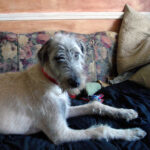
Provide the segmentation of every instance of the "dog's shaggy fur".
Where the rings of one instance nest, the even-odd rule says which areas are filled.
[[[70,36],[62,34],[57,34],[47,42],[41,49],[38,53],[38,57],[40,63],[27,70],[23,72],[15,73],[6,73],[0,75],[0,133],[7,134],[28,134],[37,132],[41,130],[56,144],[65,142],[91,139],[95,139],[99,140],[103,138],[108,139],[122,139],[131,141],[134,140],[138,140],[146,136],[146,132],[139,128],[125,129],[114,129],[108,126],[104,125],[99,125],[83,130],[77,130],[69,128],[66,121],[67,118],[82,115],[91,114],[108,115],[112,117],[123,118],[128,121],[138,117],[138,113],[131,109],[114,108],[100,103],[96,101],[89,103],[85,105],[77,106],[70,106],[68,93],[73,93],[77,94],[84,86],[86,80],[85,79],[84,68],[85,48],[82,42]],[[58,84],[53,83],[47,78],[44,75],[41,68],[43,68],[45,72],[56,80]]]

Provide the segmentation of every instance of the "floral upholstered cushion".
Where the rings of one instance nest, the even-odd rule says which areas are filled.
[[[96,72],[97,76],[96,78],[97,80],[106,81],[110,76],[112,77],[116,76],[116,53],[117,37],[117,33],[113,32],[98,32],[93,35],[93,41],[94,59],[96,68]]]
[[[0,33],[0,72],[13,71],[17,71],[24,70],[36,63],[37,63],[37,53],[44,43],[54,34],[56,33],[52,32],[47,32],[41,31],[43,32],[38,32],[26,34],[3,33]],[[95,81],[99,80],[106,81],[107,77],[111,76],[115,74],[116,66],[115,67],[116,51],[115,53],[116,47],[116,42],[117,34],[114,32],[99,32],[91,34],[81,34],[69,32],[61,31],[56,31],[58,32],[62,32],[66,34],[70,34],[75,36],[83,41],[86,47],[86,53],[87,55],[86,60],[86,64],[85,69],[87,73],[88,79],[88,81]]]
[[[19,67],[18,54],[17,44],[18,46],[17,38],[17,34],[6,32],[0,32],[0,73],[11,71],[18,71]]]
[[[72,34],[83,41],[86,47],[87,55],[86,60],[86,64],[85,68],[87,73],[88,79],[88,81],[95,81],[99,80],[106,81],[109,76],[115,76],[116,74],[116,51],[117,37],[117,33],[113,32],[98,32],[91,34],[81,34],[68,32],[62,31],[58,31],[68,34]]]
[[[50,33],[46,32],[34,32],[36,33],[23,34],[19,34],[18,37],[18,41],[19,57],[19,70],[24,70],[36,63],[37,63],[37,53],[42,46],[43,45],[48,41],[50,37]]]
[[[56,32],[61,32],[66,34],[70,34],[75,36],[83,41],[86,47],[87,53],[86,65],[85,68],[87,73],[88,79],[88,81],[95,81],[99,80],[106,81],[107,77],[111,75],[112,75],[113,71],[111,70],[115,70],[115,58],[116,38],[117,34],[114,32],[101,32],[90,34],[81,34],[69,32],[62,31],[58,31]],[[36,54],[43,44],[50,38],[53,33],[45,32],[35,32],[37,33],[24,34],[20,34],[18,37],[19,52],[20,66],[20,70],[23,70],[27,68],[37,62]]]

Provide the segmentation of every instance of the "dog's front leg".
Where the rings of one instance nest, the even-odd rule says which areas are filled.
[[[87,129],[77,130],[69,128],[66,122],[62,116],[57,117],[51,122],[46,122],[44,120],[43,122],[45,126],[44,126],[43,130],[53,143],[58,144],[64,143],[67,142],[72,142],[77,141],[94,139],[98,140],[105,139],[109,140],[112,139],[121,139],[131,141],[138,140],[142,138],[146,135],[145,131],[139,128],[127,129],[115,129],[105,125],[98,125]]]
[[[137,118],[138,116],[137,112],[131,109],[117,108],[116,108],[109,106],[103,104],[97,101],[96,101],[83,105],[75,106],[71,106],[69,109],[68,118],[78,116],[94,114],[105,115],[115,118],[122,118],[127,120],[127,121]]]

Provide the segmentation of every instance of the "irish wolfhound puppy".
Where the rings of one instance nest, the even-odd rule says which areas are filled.
[[[0,133],[7,134],[28,134],[37,132],[41,130],[56,144],[65,142],[91,139],[95,139],[99,140],[103,138],[106,139],[121,139],[130,141],[142,139],[147,134],[143,130],[139,128],[125,129],[115,129],[105,125],[99,125],[83,130],[77,130],[69,128],[66,121],[67,118],[72,117],[89,114],[108,115],[112,117],[118,117],[123,118],[129,121],[138,117],[138,113],[131,109],[125,109],[121,108],[119,109],[104,105],[96,101],[89,103],[85,105],[77,106],[70,106],[68,93],[77,94],[84,86],[85,82],[85,78],[83,66],[84,66],[85,50],[84,45],[79,41],[73,37],[67,35],[61,34],[57,34],[43,46],[38,53],[38,57],[40,63],[27,70],[23,72],[15,73],[6,73],[0,75]]]

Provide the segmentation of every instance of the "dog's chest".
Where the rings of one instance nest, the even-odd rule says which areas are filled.
[[[47,107],[49,104],[49,108],[54,108],[52,109],[58,111],[58,113],[62,114],[64,117],[67,116],[68,110],[68,108],[70,104],[70,100],[67,92],[63,92],[58,86],[56,86],[52,88],[46,92],[45,96],[47,97],[46,100],[48,97],[48,102]],[[55,112],[51,112],[51,114],[53,113]]]
[[[57,86],[53,87],[49,92],[49,95],[52,100],[54,100],[54,97],[56,101],[57,100],[58,102],[62,102],[60,101],[67,103],[65,104],[70,105],[70,100],[67,92],[63,92],[62,89]]]

